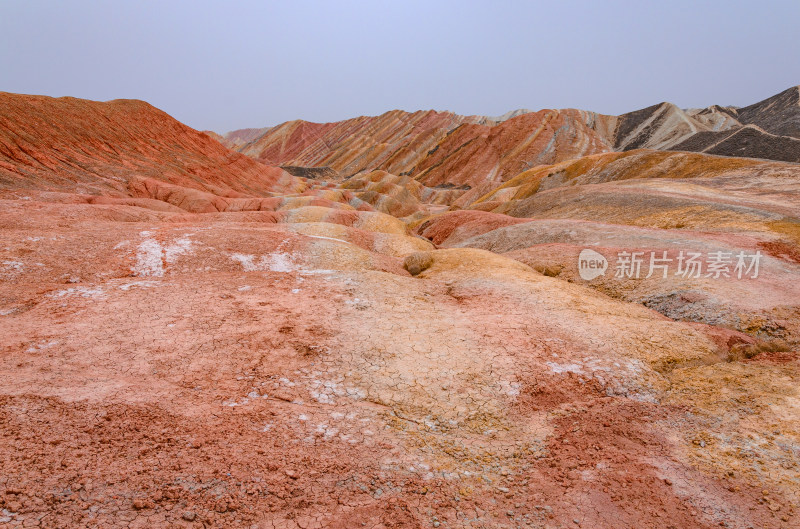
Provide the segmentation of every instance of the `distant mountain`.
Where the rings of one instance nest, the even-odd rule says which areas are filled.
[[[614,146],[607,139],[613,130],[613,121],[593,113],[570,110],[515,111],[496,118],[483,116],[461,116],[450,112],[422,111],[411,113],[395,110],[376,117],[360,117],[339,122],[322,124],[299,121],[291,121],[266,130],[261,136],[240,147],[239,151],[267,165],[290,167],[293,174],[301,174],[299,167],[328,168],[342,177],[348,177],[358,173],[379,170],[402,176],[412,176],[427,186],[454,186],[468,190],[476,197],[494,186],[535,165],[555,163],[584,155],[612,151]],[[240,131],[226,135],[227,139],[242,137]]]
[[[479,116],[462,116],[449,112],[421,111],[412,113],[395,110],[376,117],[360,117],[334,123],[288,122],[269,128],[232,131],[223,136],[226,145],[268,165],[299,167],[329,168],[344,177],[365,171],[383,170],[393,174],[413,176],[426,185],[451,185],[479,187],[484,183],[503,181],[531,167],[597,153],[645,148],[651,149],[701,152],[718,155],[800,162],[800,87],[794,87],[761,102],[742,108],[715,105],[701,109],[682,109],[671,103],[665,102],[618,116],[612,116],[572,109],[532,111],[521,109],[497,117]]]
[[[621,151],[640,148],[700,152],[726,156],[749,157],[795,162],[800,162],[800,87],[793,87],[765,100],[743,108],[713,106],[703,109],[683,110],[669,103],[663,103],[619,116],[619,121],[613,136],[614,148]]]
[[[756,125],[767,132],[779,136],[787,136],[800,139],[800,86],[795,86],[760,102],[737,110],[735,114],[740,122],[744,124]]]

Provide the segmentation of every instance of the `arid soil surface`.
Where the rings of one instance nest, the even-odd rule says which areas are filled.
[[[3,119],[0,165],[0,527],[462,528],[800,528],[800,167],[795,164],[648,150],[593,154],[567,150],[550,165],[525,168],[472,197],[460,176],[441,182],[392,173],[375,165],[353,177],[307,178],[253,160],[139,102],[98,103],[1,94],[14,119]],[[758,277],[614,277],[619,252],[654,252],[677,261],[680,251],[761,253]],[[608,258],[608,273],[587,281],[580,277],[578,255],[587,247]],[[46,107],[52,128],[27,126]],[[482,120],[472,117],[469,126],[500,127]]]

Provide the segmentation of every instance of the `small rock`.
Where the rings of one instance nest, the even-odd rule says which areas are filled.
[[[182,515],[182,519],[188,521],[194,521],[196,517],[196,516],[195,512],[191,511],[185,511]]]

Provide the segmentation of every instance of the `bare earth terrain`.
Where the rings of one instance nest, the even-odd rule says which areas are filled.
[[[529,112],[501,119],[440,113],[395,113],[334,124],[294,123],[211,138],[140,101],[95,102],[0,93],[0,527],[461,528],[798,528],[800,518],[800,165],[785,157],[742,158],[668,149],[692,136],[680,127],[697,122],[712,132],[763,125],[765,134],[788,139],[797,134],[794,87],[769,104],[738,109],[645,109],[634,116],[604,117],[577,110]],[[677,275],[680,252],[731,254],[725,274]],[[608,260],[606,273],[590,280],[581,278],[578,255],[590,248]],[[616,274],[621,252],[643,252],[642,274]],[[759,255],[758,268],[738,277],[734,267],[737,254]],[[651,253],[670,260],[669,270],[648,275]],[[661,115],[685,111],[692,122]]]

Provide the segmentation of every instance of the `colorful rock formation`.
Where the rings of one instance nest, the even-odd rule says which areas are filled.
[[[0,463],[0,525],[11,527],[395,527],[796,528],[800,506],[800,357],[800,166],[790,163],[646,149],[617,152],[616,136],[637,144],[636,121],[669,124],[669,106],[624,119],[571,110],[531,112],[485,119],[435,112],[395,113],[322,125],[299,122],[222,137],[258,162],[138,101],[95,102],[0,93]],[[770,115],[770,109],[791,107],[791,91],[770,107],[689,112],[694,120],[720,130],[748,120],[777,135],[791,134],[790,120]],[[702,274],[679,273],[690,252],[703,256]],[[652,134],[651,141],[686,142],[678,126]],[[758,260],[758,268],[737,269],[738,256]]]

